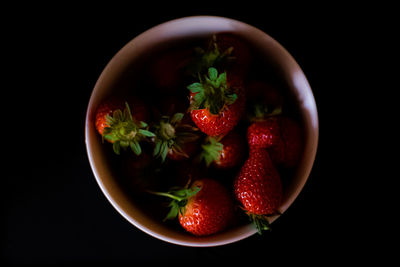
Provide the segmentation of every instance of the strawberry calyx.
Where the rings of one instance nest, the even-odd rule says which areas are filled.
[[[266,215],[259,215],[251,213],[247,212],[249,213],[247,213],[251,222],[256,226],[258,233],[258,234],[262,235],[263,231],[270,231],[271,229],[270,224]]]
[[[223,144],[219,142],[219,138],[212,137],[208,136],[206,140],[206,143],[201,146],[203,150],[200,154],[200,159],[205,161],[207,167],[209,167],[211,163],[219,159],[223,151]]]
[[[217,43],[217,36],[213,35],[206,50],[200,47],[195,48],[195,55],[194,59],[186,68],[186,73],[191,76],[196,77],[200,73],[204,73],[211,67],[222,67],[227,65],[235,59],[231,54],[232,54],[234,48],[232,46],[223,51],[220,48]]]
[[[206,75],[202,78],[199,74],[199,82],[193,83],[187,87],[190,91],[192,95],[191,101],[189,110],[208,109],[211,114],[215,115],[219,114],[222,109],[227,105],[231,105],[235,102],[237,98],[237,94],[228,85],[227,80],[227,76],[226,72],[219,74],[216,68],[210,67],[208,70],[208,75]]]
[[[275,212],[271,214],[255,214],[251,212],[247,211],[245,211],[248,216],[250,221],[256,226],[258,234],[262,235],[263,231],[271,231],[271,228],[270,223],[268,218],[269,218],[276,215],[280,215],[282,214],[278,211]]]
[[[184,116],[184,113],[175,113],[172,117],[168,116],[162,116],[158,124],[154,125],[155,139],[154,137],[155,146],[153,152],[153,156],[157,157],[161,157],[162,162],[166,161],[165,160],[170,149],[172,152],[185,157],[189,156],[184,152],[182,148],[185,143],[194,141],[200,137],[195,133],[198,129],[188,124],[181,123]]]
[[[262,121],[268,117],[270,117],[277,116],[282,114],[282,107],[280,106],[275,107],[274,109],[270,110],[267,105],[262,105],[264,104],[256,103],[258,104],[254,104],[253,107],[252,111],[248,114],[248,118],[250,122]]]
[[[133,152],[137,155],[140,155],[142,151],[139,142],[148,137],[153,137],[156,135],[149,131],[147,123],[142,121],[138,122],[133,117],[129,106],[127,102],[125,103],[126,107],[122,112],[119,108],[113,112],[112,116],[108,114],[106,116],[106,122],[108,126],[104,128],[102,138],[107,140],[113,143],[113,149],[115,153],[119,155],[121,148],[126,149],[130,147]]]
[[[186,211],[186,207],[188,200],[196,195],[201,189],[201,187],[194,187],[188,188],[190,181],[183,188],[179,187],[175,187],[171,188],[168,192],[161,192],[147,191],[148,193],[169,198],[173,200],[169,204],[170,210],[166,217],[165,217],[163,221],[175,219],[179,214],[184,215]]]

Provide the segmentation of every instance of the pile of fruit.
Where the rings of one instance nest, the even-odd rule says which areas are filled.
[[[160,202],[168,198],[170,210],[164,220],[178,218],[180,224],[187,232],[199,236],[214,234],[223,230],[230,226],[237,213],[244,214],[254,223],[259,232],[270,229],[268,217],[277,215],[283,198],[283,188],[279,169],[293,169],[298,163],[302,153],[303,145],[302,129],[296,121],[282,113],[283,96],[278,90],[260,81],[246,81],[252,55],[247,45],[232,34],[220,34],[214,36],[200,47],[186,51],[166,54],[153,62],[151,75],[154,82],[161,91],[179,87],[182,81],[192,81],[184,86],[184,90],[174,91],[185,95],[186,103],[170,101],[165,97],[157,107],[147,105],[138,97],[111,97],[101,103],[96,110],[95,126],[104,141],[112,144],[113,151],[119,155],[129,153],[132,160],[128,167],[133,181],[140,176],[145,179],[172,162],[177,162],[187,168],[199,165],[203,172],[194,174],[189,169],[185,173],[185,185],[180,187],[175,184],[170,184],[169,189],[162,193],[150,184],[133,183],[143,192]],[[235,174],[230,177],[213,177],[215,169],[224,170],[219,174]],[[169,183],[164,179],[162,183]]]

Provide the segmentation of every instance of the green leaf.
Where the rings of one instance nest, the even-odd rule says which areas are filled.
[[[115,135],[111,133],[112,134],[104,134],[104,131],[103,134],[103,138],[109,141],[114,142],[118,140],[118,139]]]
[[[227,76],[225,71],[224,73],[220,74],[217,79],[216,82],[216,86],[218,87],[223,86],[221,85],[228,86],[226,85],[227,83]]]
[[[181,188],[175,187],[170,189],[170,191],[166,192],[161,192],[147,191],[147,192],[155,195],[167,197],[172,199],[168,206],[171,207],[170,211],[164,219],[164,221],[169,219],[173,219],[177,217],[179,213],[184,214],[188,199],[196,195],[201,189],[200,187],[188,188]]]
[[[175,202],[177,201],[172,201],[170,205],[169,205],[171,208],[169,212],[165,218],[164,217],[163,221],[175,219],[178,216],[180,209],[179,205]]]
[[[168,152],[169,149],[168,144],[167,142],[163,142],[161,148],[160,154],[162,159],[162,162],[165,162]]]
[[[144,128],[148,126],[148,124],[142,121],[139,122],[139,127],[142,128]]]
[[[203,87],[204,86],[200,83],[196,82],[197,83],[194,83],[186,87],[193,93],[197,93],[200,92],[204,90]]]
[[[227,102],[228,106],[229,105],[233,104],[236,100],[237,98],[237,94],[233,93],[234,94],[230,94],[226,96]]]
[[[138,142],[135,140],[134,140],[130,142],[130,146],[132,151],[137,155],[140,155],[142,151],[140,146]]]
[[[195,196],[201,189],[201,187],[193,187],[195,188],[191,188],[186,191],[186,196],[187,198]]]
[[[112,125],[114,121],[113,117],[108,114],[106,114],[106,122],[108,125]]]
[[[119,142],[121,147],[125,149],[130,146],[128,145],[130,144],[129,141],[123,140],[122,140]]]
[[[194,96],[194,99],[198,104],[200,107],[201,105],[205,100],[206,99],[205,95],[203,91],[202,91],[198,93]]]
[[[125,107],[124,112],[126,116],[126,118],[130,118],[128,119],[133,120],[131,113],[131,112],[128,102],[125,102],[126,109]]]
[[[211,81],[215,81],[216,80],[218,76],[218,72],[214,67],[210,67],[208,70],[208,74],[209,78]]]
[[[200,155],[200,159],[204,159],[205,162],[207,167],[214,161],[218,160],[223,150],[223,144],[219,142],[214,138],[209,138],[209,143],[205,144],[201,146],[203,150]]]
[[[123,115],[121,110],[119,109],[118,109],[114,111],[113,114],[114,121],[122,121]]]
[[[110,127],[105,127],[103,130],[103,136],[106,135],[108,135],[112,133],[112,128]]]
[[[250,220],[250,222],[251,220],[256,227],[258,232],[258,234],[262,235],[263,231],[270,231],[271,229],[270,224],[266,215],[258,215],[247,212],[248,215]]]
[[[113,143],[113,151],[118,155],[120,155],[120,143],[121,142],[117,141]]]
[[[162,141],[161,140],[157,140],[153,151],[153,156],[159,156],[162,143]]]
[[[174,115],[171,120],[171,124],[175,125],[175,124],[180,122],[183,119],[184,115],[183,113],[178,113],[174,114]]]
[[[141,129],[139,129],[138,132],[144,136],[148,137],[152,137],[156,136],[155,134],[147,130]]]

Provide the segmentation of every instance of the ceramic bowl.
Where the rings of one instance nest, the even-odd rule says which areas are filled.
[[[85,140],[89,161],[96,180],[101,189],[114,208],[127,220],[132,224],[149,235],[167,242],[185,246],[204,247],[223,245],[241,240],[257,233],[255,227],[250,223],[209,236],[203,237],[197,237],[181,231],[167,227],[162,221],[158,221],[141,211],[130,199],[113,175],[104,152],[103,145],[94,125],[94,115],[96,108],[102,100],[112,93],[119,81],[132,66],[139,65],[143,54],[148,54],[162,44],[184,40],[189,38],[206,37],[222,32],[231,32],[243,39],[262,53],[284,81],[298,103],[300,115],[304,129],[305,146],[304,153],[291,181],[285,190],[284,199],[280,209],[281,213],[285,212],[294,201],[301,191],[309,176],[315,159],[318,141],[318,116],[315,102],[312,91],[303,71],[286,49],[266,33],[248,24],[228,18],[209,16],[196,16],[177,19],[163,23],[148,30],[137,36],[124,46],[108,63],[95,84],[87,109],[85,131]],[[279,216],[271,217],[271,222],[275,221]]]

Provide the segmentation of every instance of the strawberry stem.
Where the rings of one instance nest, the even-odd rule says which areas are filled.
[[[148,190],[147,192],[155,195],[168,197],[174,200],[179,201],[179,202],[184,200],[186,198],[184,197],[180,197],[167,192],[156,192]]]

